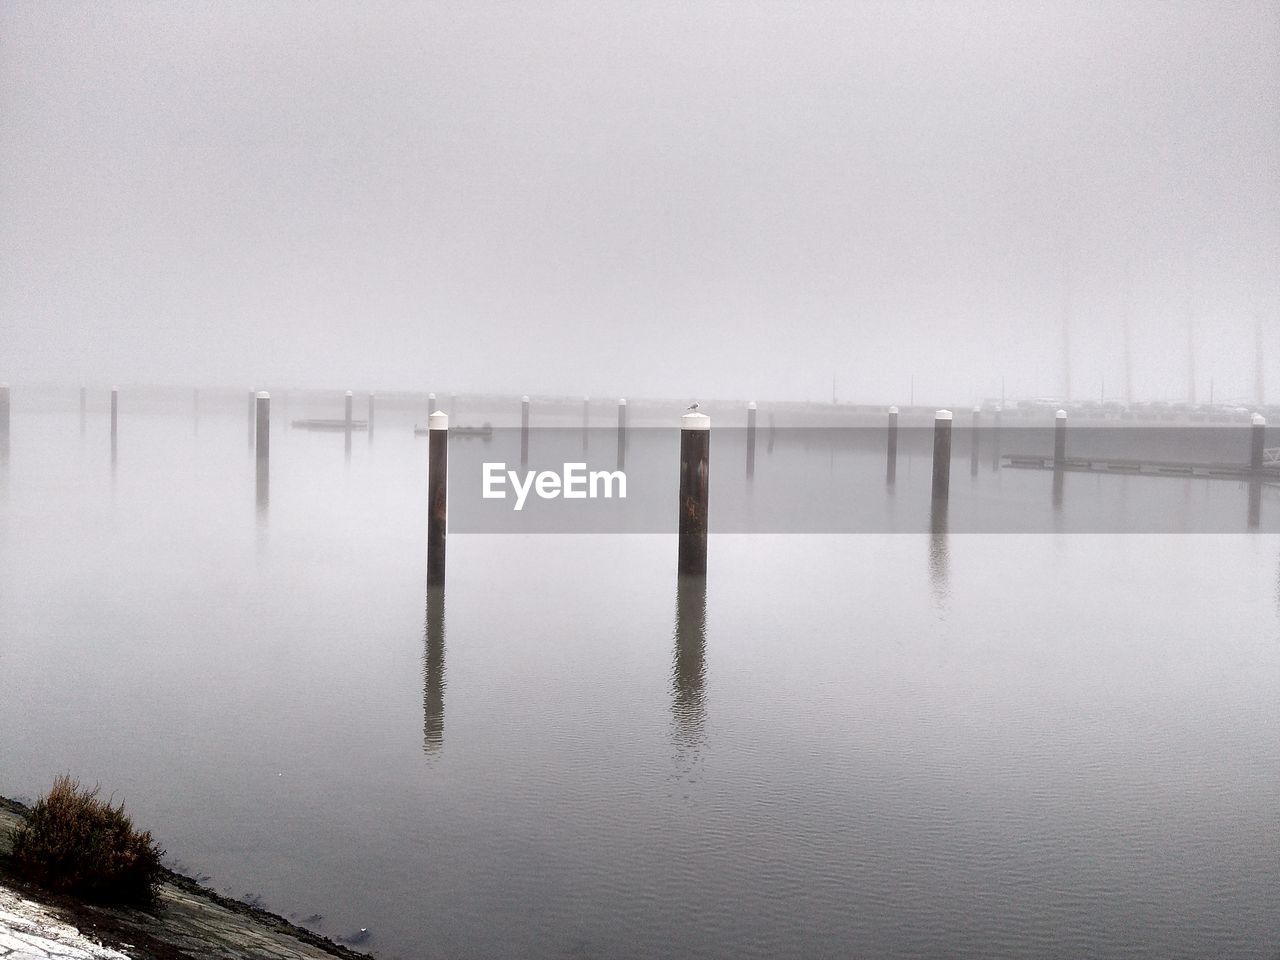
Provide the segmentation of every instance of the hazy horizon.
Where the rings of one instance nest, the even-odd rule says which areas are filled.
[[[831,398],[884,402],[930,402],[1001,394],[1063,396],[1116,399],[1125,394],[1124,323],[1129,318],[1134,399],[1206,399],[1256,398],[1255,342],[1261,330],[1271,402],[1280,394],[1280,97],[1280,4],[881,3],[776,5],[766,3],[465,5],[49,4],[10,2],[0,8],[0,381],[78,383],[324,385],[568,395]]]

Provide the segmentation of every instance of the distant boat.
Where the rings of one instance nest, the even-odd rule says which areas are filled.
[[[292,421],[291,426],[296,429],[319,431],[331,431],[344,432],[347,428],[346,421],[342,419],[302,419]],[[350,428],[354,431],[366,430],[368,426],[366,421],[352,420]]]
[[[493,429],[490,423],[486,421],[483,425],[478,427],[459,425],[449,427],[449,433],[454,436],[465,438],[476,437],[488,440],[492,438]],[[428,435],[431,428],[419,425],[415,425],[414,431],[415,435]]]

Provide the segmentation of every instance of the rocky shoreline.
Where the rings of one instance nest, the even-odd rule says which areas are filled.
[[[28,925],[36,927],[51,917],[78,930],[83,936],[137,960],[322,960],[335,957],[350,960],[367,960],[367,954],[359,953],[256,906],[219,895],[190,878],[166,868],[155,907],[147,909],[94,905],[52,894],[20,881],[7,867],[10,829],[19,823],[27,808],[21,803],[0,797],[0,894],[9,891],[4,910],[22,918],[21,905],[27,903]],[[16,938],[30,945],[22,956],[41,956],[36,937]],[[0,940],[0,957],[10,952]],[[71,956],[49,950],[44,956]],[[0,921],[0,937],[6,933]]]

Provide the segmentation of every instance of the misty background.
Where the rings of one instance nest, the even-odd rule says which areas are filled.
[[[1134,399],[1189,399],[1256,399],[1256,342],[1263,340],[1271,401],[1280,390],[1280,2],[824,3],[701,2],[56,4],[7,0],[0,8],[0,379],[20,383],[142,383],[830,399],[833,375],[840,400],[904,402],[912,377],[918,402],[1008,395],[1046,395],[1123,398],[1125,323],[1129,324]]]

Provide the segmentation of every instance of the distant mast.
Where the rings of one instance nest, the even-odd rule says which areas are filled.
[[[1124,401],[1127,407],[1133,403],[1133,383],[1131,331],[1132,296],[1132,279],[1130,266],[1126,262],[1122,311],[1123,352],[1124,374]]]
[[[1188,320],[1188,378],[1187,393],[1188,403],[1194,406],[1196,402],[1196,379],[1194,318],[1189,311]]]
[[[1258,406],[1265,405],[1264,351],[1263,346],[1264,341],[1263,334],[1263,327],[1261,315],[1255,317],[1255,392]]]
[[[1062,343],[1063,383],[1063,400],[1071,400],[1071,321],[1072,299],[1070,266],[1068,262],[1064,269],[1064,299],[1061,326]]]

